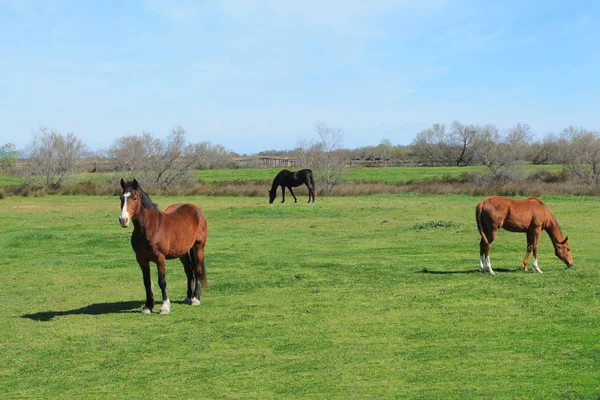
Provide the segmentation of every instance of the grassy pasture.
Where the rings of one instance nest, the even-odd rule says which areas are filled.
[[[401,167],[350,167],[345,170],[342,180],[352,182],[398,184],[409,182],[420,182],[425,180],[440,179],[447,177],[456,178],[465,173],[472,173],[487,174],[486,166],[477,166],[455,167],[450,166],[432,167],[403,166]],[[261,182],[270,183],[275,176],[282,168],[246,169],[232,169],[198,170],[196,175],[200,181],[211,183],[246,182]],[[523,165],[523,175],[526,177],[543,170],[559,173],[563,169],[561,165]]]
[[[433,167],[404,166],[400,167],[350,167],[345,170],[343,180],[348,182],[373,183],[400,184],[410,182],[421,182],[426,180],[441,179],[445,177],[456,178],[465,173],[486,173],[486,167],[482,166],[452,167],[453,166]],[[200,182],[225,184],[232,183],[261,183],[270,184],[277,173],[282,169],[278,168],[251,168],[229,169],[195,170],[194,174]],[[71,182],[90,182],[99,184],[115,178],[115,173],[99,173],[81,172],[71,178]],[[563,169],[561,165],[523,165],[523,175],[527,177],[541,170],[545,170],[559,173]],[[0,173],[0,187],[22,183],[20,178]]]
[[[541,239],[540,266],[544,274],[525,273],[519,269],[525,246],[525,235],[501,232],[491,253],[496,276],[477,273],[479,239],[474,220],[475,197],[406,194],[323,198],[312,204],[267,204],[267,198],[231,197],[152,197],[162,208],[174,202],[190,201],[204,208],[210,226],[206,257],[210,289],[199,307],[184,306],[185,276],[178,260],[168,261],[167,277],[173,312],[167,316],[140,314],[144,293],[141,275],[129,244],[130,229],[122,229],[117,223],[118,201],[117,197],[57,196],[0,199],[0,259],[2,267],[0,351],[0,398],[80,398],[317,399],[442,399],[489,398],[592,399],[600,397],[600,273],[597,246],[600,229],[600,206],[597,198],[562,196],[545,197],[573,246],[575,267],[567,271],[556,257],[546,235]]]

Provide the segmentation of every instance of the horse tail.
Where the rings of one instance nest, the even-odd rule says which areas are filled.
[[[198,265],[198,261],[199,261],[196,248],[192,248],[189,253],[192,263],[193,271],[198,271],[198,275],[196,278],[200,280],[205,292],[208,292],[208,284],[206,274],[206,269],[204,259],[200,260],[200,265]]]
[[[483,228],[482,224],[481,215],[483,208],[483,201],[482,201],[477,204],[476,209],[476,220],[478,229],[481,237],[484,242],[484,243],[489,244],[489,242],[484,232],[483,233]]]
[[[315,185],[314,176],[311,170],[309,176],[310,183],[312,187],[313,192],[313,196],[316,196],[317,194],[316,186]]]

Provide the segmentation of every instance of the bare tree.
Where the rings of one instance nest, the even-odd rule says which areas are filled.
[[[476,143],[477,129],[471,125],[464,125],[457,121],[453,121],[450,130],[446,129],[445,125],[435,124],[430,128],[420,132],[416,137],[412,144],[416,154],[420,157],[422,161],[433,164],[455,165],[459,166],[472,164],[475,156],[475,151],[474,147]]]
[[[40,127],[27,151],[28,156],[25,165],[21,171],[24,177],[39,186],[59,187],[64,182],[67,177],[76,172],[77,163],[84,155],[86,151],[86,146],[72,133],[63,135],[51,129],[44,127]]]
[[[144,133],[140,136],[130,135],[120,139],[109,149],[109,154],[116,164],[120,173],[124,173],[128,177],[135,177],[142,181],[147,186],[158,188],[165,188],[173,184],[185,182],[193,178],[189,175],[190,170],[198,166],[206,154],[208,143],[192,144],[186,143],[185,130],[181,127],[175,127],[165,141],[154,137],[149,133]]]
[[[344,137],[343,133],[340,129],[332,127],[323,122],[319,122],[314,126],[319,136],[319,140],[308,143],[301,143],[296,152],[302,166],[309,168],[315,169],[316,179],[316,184],[322,192],[328,192],[341,180],[346,162],[346,157],[343,151],[343,141]]]
[[[563,167],[568,170],[581,182],[587,184],[600,184],[600,138],[598,132],[590,131],[583,128],[577,128],[570,126],[562,131],[560,143]]]
[[[559,163],[561,162],[559,138],[552,134],[545,135],[541,141],[535,141],[530,144],[528,151],[524,158],[527,161],[537,165],[542,164],[548,164]]]
[[[131,177],[140,176],[147,166],[147,160],[150,155],[147,148],[150,147],[150,143],[154,140],[151,134],[146,132],[138,136],[136,135],[128,135],[120,138],[108,149],[108,155],[114,164],[117,171],[121,173],[125,173],[126,177]]]
[[[201,155],[199,163],[197,167],[201,169],[227,168],[233,165],[232,162],[232,153],[223,146],[221,145],[213,145],[209,142],[202,142],[197,145],[197,152]]]
[[[504,140],[510,149],[512,158],[513,158],[512,162],[516,162],[524,160],[529,150],[531,141],[533,137],[530,126],[526,124],[517,123],[513,128],[509,129]]]
[[[521,175],[522,146],[526,144],[527,130],[523,126],[519,125],[511,129],[503,136],[494,125],[485,125],[476,127],[477,134],[475,146],[474,161],[487,167],[491,177],[495,181],[503,181],[519,179]]]
[[[411,145],[413,148],[416,156],[418,157],[420,161],[432,164],[437,163],[443,163],[446,158],[444,154],[444,144],[446,135],[445,130],[445,125],[435,124],[430,128],[426,129],[418,133]]]
[[[465,165],[470,165],[475,157],[474,152],[474,145],[476,142],[477,133],[477,128],[471,125],[464,125],[457,121],[452,122],[452,128],[448,137],[448,149],[446,150],[453,160],[453,163],[458,166]]]

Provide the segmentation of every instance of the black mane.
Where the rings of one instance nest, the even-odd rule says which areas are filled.
[[[142,206],[146,209],[153,210],[158,210],[158,205],[152,201],[148,194],[137,184],[132,181],[128,181],[125,185],[124,191],[135,190],[139,193],[142,202]]]

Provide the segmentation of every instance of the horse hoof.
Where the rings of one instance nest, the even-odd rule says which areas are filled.
[[[192,305],[195,306],[200,305],[200,301],[198,298],[194,298],[190,299],[189,297],[186,297],[185,301],[184,299],[184,304],[188,305]]]
[[[146,307],[144,307],[141,311],[142,314],[151,314],[152,312],[152,310],[150,308]]]
[[[167,299],[167,300],[163,302],[160,313],[160,315],[165,315],[170,313],[170,304],[171,306],[170,300]]]

